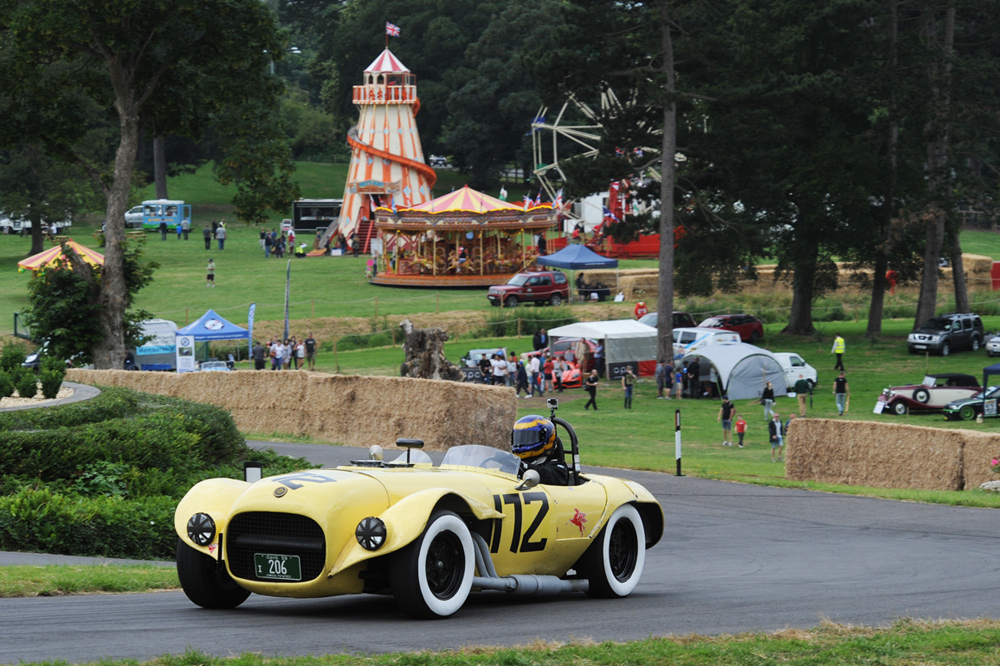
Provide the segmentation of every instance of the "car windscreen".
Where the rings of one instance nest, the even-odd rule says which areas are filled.
[[[934,317],[920,326],[920,330],[948,330],[951,324],[951,320],[943,317]]]
[[[517,474],[520,464],[519,459],[511,452],[483,445],[464,445],[450,448],[444,456],[441,465],[456,465],[476,467],[487,469],[494,469],[511,474]]]
[[[506,284],[517,286],[523,286],[527,282],[529,278],[524,275],[518,274],[509,279]]]

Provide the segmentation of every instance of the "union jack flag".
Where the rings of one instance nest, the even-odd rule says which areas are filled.
[[[387,35],[396,37],[400,36],[400,28],[396,25],[390,22],[386,22],[386,33]]]

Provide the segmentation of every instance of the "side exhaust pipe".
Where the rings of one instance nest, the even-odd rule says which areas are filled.
[[[475,558],[477,568],[482,575],[473,577],[473,586],[480,589],[500,591],[520,595],[535,595],[540,594],[551,595],[567,592],[585,592],[589,590],[589,580],[564,580],[558,577],[549,575],[515,575],[499,577],[495,571],[486,541],[481,535],[473,532],[472,536],[476,546]]]

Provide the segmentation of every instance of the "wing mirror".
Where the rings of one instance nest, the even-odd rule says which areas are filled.
[[[536,470],[528,469],[524,473],[520,484],[514,489],[520,491],[533,488],[539,484],[540,480],[540,475]]]

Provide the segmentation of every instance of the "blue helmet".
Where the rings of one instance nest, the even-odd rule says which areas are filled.
[[[552,451],[556,443],[556,428],[550,419],[537,415],[530,415],[520,418],[515,424],[511,436],[511,448],[513,453],[522,459],[530,459]]]

